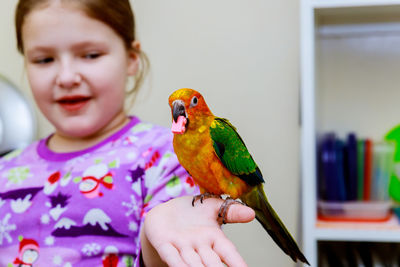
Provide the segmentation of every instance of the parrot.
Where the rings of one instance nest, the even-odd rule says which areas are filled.
[[[229,196],[222,205],[219,214],[224,211],[222,216],[226,216],[226,210],[232,202],[227,202],[228,199],[237,201],[237,199],[254,210],[256,218],[280,248],[294,261],[298,260],[309,265],[308,261],[301,251],[293,238],[268,201],[263,188],[264,179],[262,173],[249,152],[243,140],[239,135],[236,129],[227,119],[214,116],[200,93],[190,88],[183,88],[177,90],[170,95],[168,100],[172,115],[173,148],[178,160],[200,188],[200,198],[216,196]],[[194,203],[196,197],[194,197],[192,204]],[[225,202],[229,203],[224,206]]]

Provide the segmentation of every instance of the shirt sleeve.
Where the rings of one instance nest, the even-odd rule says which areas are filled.
[[[183,167],[179,163],[175,154],[168,152],[160,159],[159,164],[152,169],[146,171],[146,177],[144,181],[144,213],[147,213],[151,209],[157,205],[177,197],[197,194],[198,190],[193,180]]]
[[[152,157],[154,164],[151,164],[151,159],[146,165],[146,169],[143,181],[142,182],[142,187],[143,205],[141,217],[140,228],[142,227],[145,216],[152,208],[171,199],[182,196],[199,194],[199,190],[192,178],[180,164],[174,152],[168,151],[161,155],[156,151]],[[138,247],[137,256],[134,266],[143,266],[141,256],[141,249],[140,238],[138,238],[137,249]]]

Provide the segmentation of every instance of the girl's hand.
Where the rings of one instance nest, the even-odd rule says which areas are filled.
[[[202,205],[199,200],[192,206],[192,196],[185,196],[168,201],[155,207],[147,214],[141,234],[142,254],[146,267],[153,266],[161,266],[160,260],[164,262],[169,266],[178,267],[188,266],[192,267],[209,266],[225,266],[223,263],[231,267],[240,267],[247,266],[243,259],[237,251],[235,247],[222,231],[220,223],[217,220],[218,212],[223,200],[215,198],[208,198],[204,200]],[[242,223],[249,222],[254,219],[255,215],[254,211],[245,205],[235,204],[229,207],[227,215],[227,223]]]

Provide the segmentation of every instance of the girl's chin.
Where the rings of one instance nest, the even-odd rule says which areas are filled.
[[[119,124],[123,122],[128,118],[122,112],[113,115],[113,113],[101,114],[100,113],[95,115],[84,114],[75,116],[63,116],[53,117],[50,121],[55,127],[57,132],[61,135],[73,139],[98,138],[104,135],[109,135]]]
[[[87,121],[88,120],[81,122],[75,120],[75,122],[68,122],[68,119],[65,123],[61,124],[58,123],[54,124],[56,128],[56,132],[61,136],[71,139],[79,139],[90,138],[95,136],[99,134],[99,132],[100,128],[95,124],[88,124]]]

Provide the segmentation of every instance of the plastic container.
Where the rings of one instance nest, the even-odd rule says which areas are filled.
[[[389,220],[391,216],[391,201],[367,201],[335,202],[318,201],[318,213],[319,219],[323,220],[338,221],[373,221],[371,222],[384,221]]]

